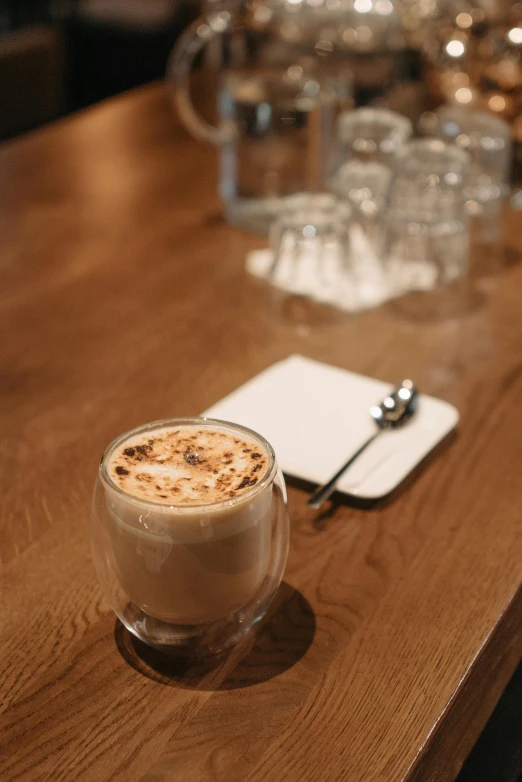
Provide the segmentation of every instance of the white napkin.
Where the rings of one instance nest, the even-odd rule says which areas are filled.
[[[369,415],[369,407],[381,401],[392,388],[390,384],[318,362],[295,354],[271,366],[207,410],[203,415],[242,424],[262,434],[273,446],[284,473],[315,483],[325,483],[375,430],[375,424]],[[383,432],[353,464],[338,483],[339,490],[362,498],[373,499],[386,495],[400,483],[440,440],[444,438],[457,424],[460,415],[453,406],[440,400],[421,394],[417,414],[403,429]]]

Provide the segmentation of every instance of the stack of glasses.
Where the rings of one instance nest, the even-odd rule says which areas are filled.
[[[468,274],[470,237],[493,248],[498,244],[500,206],[506,191],[512,149],[510,128],[503,120],[484,113],[446,105],[433,114],[424,116],[420,130],[430,136],[412,139],[413,127],[409,119],[382,108],[363,108],[343,113],[338,119],[336,144],[328,167],[327,186],[329,193],[303,194],[289,197],[270,231],[272,258],[267,274],[272,284],[294,295],[309,297],[354,312],[413,291],[426,294],[450,289]]]

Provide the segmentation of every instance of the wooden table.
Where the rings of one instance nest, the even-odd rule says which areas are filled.
[[[220,218],[214,152],[189,139],[170,113],[162,87],[153,86],[122,97],[0,148],[1,392],[1,532],[0,779],[5,780],[199,780],[300,781],[453,780],[521,656],[522,376],[522,256],[516,215],[507,215],[508,268],[483,283],[483,302],[459,320],[414,326],[378,310],[303,334],[265,311],[265,285],[243,272],[245,252],[263,241],[228,227]],[[391,381],[410,374],[424,390],[454,403],[462,413],[458,435],[438,449],[400,492],[368,509],[337,501],[322,515],[307,508],[304,488],[290,485],[292,543],[285,580],[271,621],[254,642],[212,669],[178,666],[132,644],[103,599],[92,565],[89,540],[90,497],[101,450],[115,435],[149,419],[196,414],[267,366],[294,352]]]

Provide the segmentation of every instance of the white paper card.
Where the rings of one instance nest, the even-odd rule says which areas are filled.
[[[295,354],[271,366],[207,410],[203,415],[242,424],[260,433],[272,444],[284,473],[315,483],[323,483],[375,432],[375,424],[368,411],[370,406],[379,402],[393,389],[393,385],[312,360]],[[354,463],[339,481],[338,490],[366,499],[380,498],[391,492],[414,468],[457,424],[459,415],[455,407],[444,401],[421,394],[418,409],[414,417],[403,429],[383,432]]]

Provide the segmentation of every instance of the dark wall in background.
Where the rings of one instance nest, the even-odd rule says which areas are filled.
[[[169,18],[157,23],[140,25],[125,18],[95,19],[83,13],[75,0],[0,0],[0,139],[5,139],[56,118],[65,113],[82,108],[141,84],[163,77],[168,57],[176,38],[194,16],[194,8],[187,2],[173,3],[173,11]]]
[[[110,24],[105,25],[84,20],[73,15],[61,23],[65,34],[68,68],[67,77],[68,109],[73,110],[85,106],[133,87],[163,77],[168,57],[174,43],[180,32],[191,21],[187,7],[182,7],[173,21],[167,25],[150,30],[143,30]]]

